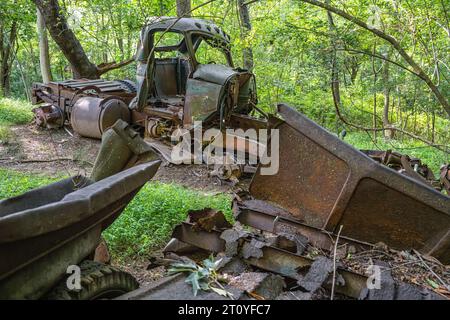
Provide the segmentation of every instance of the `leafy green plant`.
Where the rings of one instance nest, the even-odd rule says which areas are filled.
[[[25,124],[30,122],[33,118],[32,107],[27,101],[4,98],[0,98],[0,124],[8,124],[12,125],[17,124]]]
[[[197,296],[199,290],[208,291],[213,291],[218,294],[232,299],[233,295],[225,289],[221,283],[220,283],[223,279],[218,272],[219,267],[223,259],[215,259],[212,255],[207,259],[203,260],[202,265],[198,265],[193,261],[181,262],[173,263],[168,270],[168,274],[171,275],[179,273],[187,273],[189,274],[185,281],[192,286],[194,296]]]
[[[12,170],[0,169],[0,199],[16,196],[21,194],[31,189],[35,188],[49,184],[58,180],[57,178],[38,175],[29,174],[18,172]]]
[[[13,134],[10,129],[9,126],[1,124],[0,125],[0,145],[1,143],[5,144],[9,142],[13,136]]]

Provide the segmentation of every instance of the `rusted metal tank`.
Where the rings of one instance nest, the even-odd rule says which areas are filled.
[[[103,133],[119,119],[129,122],[130,120],[130,112],[126,104],[120,100],[112,97],[104,99],[95,97],[80,97],[75,103],[72,109],[71,116],[71,124],[75,132],[76,132],[83,136],[87,137],[100,139]]]
[[[375,161],[363,153],[344,142],[290,107],[282,104],[279,107],[279,113],[284,121],[279,121],[279,172],[274,175],[262,175],[259,167],[250,187],[250,193],[256,198],[276,205],[288,212],[291,220],[336,234],[342,225],[342,236],[373,244],[382,242],[395,249],[401,250],[414,248],[425,254],[431,255],[446,263],[450,263],[450,197],[435,190],[426,183],[404,175]]]

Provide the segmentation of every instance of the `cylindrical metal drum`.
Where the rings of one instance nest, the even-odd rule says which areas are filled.
[[[102,133],[110,127],[119,119],[130,122],[130,112],[126,104],[122,101],[113,97],[104,99],[95,97],[80,97],[75,103],[72,109],[71,116],[71,123],[73,130],[82,136],[101,139]]]

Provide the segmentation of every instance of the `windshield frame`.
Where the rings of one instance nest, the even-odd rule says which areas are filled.
[[[208,45],[209,45],[222,51],[227,61],[227,66],[233,68],[234,66],[233,62],[229,43],[225,42],[221,38],[215,37],[209,33],[200,31],[196,31],[192,32],[189,32],[186,38],[188,45],[188,47],[191,51],[190,55],[194,64],[195,64],[194,68],[201,64],[196,57],[196,52],[201,42],[202,41],[206,41]],[[210,41],[205,40],[201,38],[209,39]]]

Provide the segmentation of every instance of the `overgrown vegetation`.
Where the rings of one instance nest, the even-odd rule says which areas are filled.
[[[192,190],[173,184],[166,184],[154,181],[146,184],[127,207],[122,214],[103,234],[114,257],[118,259],[141,256],[165,244],[169,239],[174,226],[185,220],[188,211],[208,207],[224,212],[227,218],[232,219],[230,196],[224,194],[212,195]],[[15,196],[34,188],[48,184],[59,179],[22,173],[15,171],[0,169],[0,199]]]
[[[9,142],[13,137],[13,135],[10,129],[10,125],[24,124],[28,123],[32,120],[33,116],[31,111],[32,107],[27,101],[18,99],[0,98],[0,142],[5,143]]]
[[[145,185],[133,200],[116,222],[107,229],[104,235],[112,251],[119,257],[124,257],[132,255],[142,255],[149,252],[152,249],[158,248],[167,242],[175,225],[186,219],[186,215],[189,210],[196,210],[208,207],[222,211],[228,219],[232,218],[230,197],[227,194],[209,195],[172,184],[166,184],[158,182],[152,182]]]
[[[392,139],[384,139],[383,132],[373,133],[370,128],[385,128],[391,125],[448,148],[450,139],[450,121],[442,105],[430,89],[430,84],[438,89],[447,100],[450,95],[450,31],[449,2],[428,0],[406,1],[324,0],[320,1],[339,9],[398,41],[405,53],[409,54],[430,81],[426,82],[395,46],[370,31],[336,14],[332,14],[308,1],[296,0],[262,0],[258,1],[216,0],[192,12],[193,17],[211,20],[221,26],[231,37],[235,65],[244,66],[244,55],[250,48],[258,87],[259,106],[266,111],[273,111],[276,102],[287,102],[321,125],[338,135],[344,128],[347,132],[346,141],[360,149],[392,149],[421,159],[431,167],[436,174],[441,164],[449,161],[450,156],[396,131]],[[55,1],[61,8],[61,12],[91,62],[95,65],[115,61],[125,61],[133,57],[142,26],[160,16],[175,16],[177,11],[174,1],[160,0],[126,1],[122,0]],[[30,98],[31,83],[41,81],[35,4],[28,0],[7,0],[0,2],[0,27],[2,39],[0,43],[0,131],[0,142],[7,142],[13,139],[9,126],[31,121],[31,106],[23,101]],[[187,210],[208,206],[223,211],[230,217],[229,198],[225,195],[209,196],[174,185],[152,183],[146,185],[116,222],[105,234],[113,252],[120,256],[139,255],[164,243],[168,238],[173,226],[184,219]],[[51,179],[1,170],[0,197],[10,196],[41,184],[48,183]],[[73,78],[70,65],[56,43],[49,36],[51,76],[57,81]],[[133,63],[102,76],[108,79],[136,79],[136,64]],[[248,8],[249,23],[244,27],[241,10],[244,5]],[[331,88],[337,83],[340,97],[338,102]],[[364,132],[344,122],[348,122],[369,129]],[[192,0],[192,9],[206,1]],[[6,99],[1,96],[15,97],[23,100]]]
[[[235,65],[242,66],[246,64],[242,56],[250,48],[257,81],[260,107],[266,110],[274,109],[276,102],[289,102],[313,120],[337,133],[344,128],[350,133],[351,128],[336,116],[331,84],[339,82],[341,116],[350,122],[367,127],[383,127],[388,122],[400,129],[409,131],[435,143],[448,145],[450,138],[450,125],[443,107],[424,80],[394,45],[370,31],[372,27],[396,40],[405,53],[409,55],[447,101],[450,94],[449,2],[425,0],[410,1],[360,0],[339,1],[271,0],[248,1],[234,0],[215,0],[193,11],[191,16],[210,20],[222,26],[231,37]],[[94,66],[113,61],[117,62],[129,60],[135,52],[141,27],[161,16],[176,16],[177,4],[190,2],[192,10],[206,1],[200,0],[170,1],[166,0],[126,1],[119,0],[66,1],[55,1],[80,44]],[[32,0],[5,0],[0,4],[0,24],[6,40],[9,36],[15,39],[9,51],[18,53],[4,64],[10,76],[5,78],[4,94],[29,99],[31,84],[40,80],[38,35],[36,29],[36,7]],[[73,76],[68,62],[53,39],[49,36],[49,45],[51,74],[54,80],[65,80]],[[109,79],[125,78],[135,79],[136,65],[133,63],[102,75]],[[316,3],[326,4],[372,26],[366,29],[336,13],[330,14]],[[243,5],[248,11],[248,21],[243,21],[241,14]],[[7,51],[9,41],[3,41],[3,52]]]
[[[33,114],[31,110],[32,109],[32,105],[24,100],[16,99],[0,98],[0,124],[26,124],[30,122],[33,118]]]
[[[57,178],[49,177],[42,175],[29,174],[0,168],[0,199],[16,196],[29,190],[35,188],[51,183],[57,180]]]

